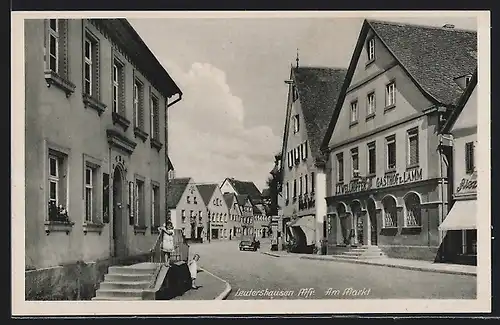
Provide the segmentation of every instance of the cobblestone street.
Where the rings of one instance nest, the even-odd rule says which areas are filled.
[[[427,298],[450,299],[476,299],[476,277],[464,275],[442,274],[376,266],[300,259],[296,257],[274,257],[255,252],[246,251],[240,253],[237,241],[214,241],[209,244],[193,244],[190,249],[193,254],[198,252],[201,256],[200,265],[229,282],[233,289],[227,299],[368,299],[393,298],[423,299]],[[269,241],[261,240],[263,248]]]

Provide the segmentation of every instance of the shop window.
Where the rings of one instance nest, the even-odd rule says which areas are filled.
[[[389,196],[386,196],[382,201],[384,216],[384,220],[383,218],[385,228],[392,228],[397,227],[397,208],[396,201],[393,197]]]
[[[462,230],[462,254],[465,255],[477,255],[477,231],[475,230]]]
[[[406,210],[405,217],[405,227],[421,227],[421,204],[420,199],[417,194],[413,193],[408,193],[405,198],[405,206]]]

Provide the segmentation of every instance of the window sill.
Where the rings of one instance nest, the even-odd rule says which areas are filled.
[[[367,121],[368,121],[375,118],[375,113],[370,113],[372,114],[368,114],[365,119]]]
[[[349,127],[350,128],[354,127],[355,126],[358,124],[358,121],[352,121],[354,122],[350,122]]]
[[[87,222],[83,224],[83,231],[85,235],[89,232],[95,232],[101,235],[104,225],[103,223],[99,223]]]
[[[159,151],[162,149],[163,145],[160,141],[154,138],[151,138],[150,142],[151,146],[151,148],[155,148],[158,152]]]
[[[74,222],[56,221],[46,221],[44,225],[45,225],[45,231],[48,236],[51,232],[65,232],[68,236],[71,231],[74,224]]]
[[[392,110],[396,107],[396,104],[391,104],[393,105],[386,106],[384,109],[384,114]]]
[[[396,235],[398,231],[398,227],[396,226],[391,226],[389,227],[382,227],[381,230],[381,234],[383,235],[387,235],[392,236]]]
[[[390,169],[385,171],[385,174],[388,175],[388,174],[392,174],[396,173],[396,169],[394,168],[395,169]]]
[[[83,93],[82,95],[83,101],[85,108],[89,107],[97,111],[98,115],[101,116],[101,115],[105,110],[107,106],[95,98],[87,94]]]
[[[365,68],[367,68],[375,62],[375,58],[371,58],[373,59],[368,60],[365,65]]]
[[[137,139],[137,137],[139,138],[144,142],[145,142],[149,135],[149,134],[137,127],[134,127],[134,134]]]
[[[134,234],[136,234],[134,235],[141,234],[145,235],[147,228],[147,226],[138,225],[134,225]]]
[[[407,165],[406,170],[410,170],[419,168],[419,164],[417,163],[418,164]]]
[[[112,116],[113,124],[117,124],[122,127],[124,131],[126,131],[130,125],[131,122],[125,117],[118,113],[114,112],[113,111]]]
[[[401,233],[404,234],[417,234],[421,232],[422,231],[422,227],[420,226],[404,226]]]
[[[65,92],[67,98],[75,91],[76,87],[74,84],[65,78],[64,78],[55,72],[51,70],[45,70],[44,75],[47,85],[47,87],[51,87],[51,85],[54,85],[59,88]]]

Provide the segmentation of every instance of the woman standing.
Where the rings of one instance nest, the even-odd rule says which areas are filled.
[[[168,266],[170,265],[170,258],[171,254],[174,250],[174,234],[173,227],[170,221],[166,224],[164,223],[162,227],[158,228],[161,232],[162,236],[162,240],[161,249],[165,256],[165,265]]]

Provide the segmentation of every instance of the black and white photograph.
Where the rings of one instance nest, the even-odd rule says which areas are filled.
[[[92,314],[153,314],[324,313],[487,312],[491,310],[490,211],[490,20],[488,11],[413,12],[409,11],[305,12],[121,12],[22,12],[12,13],[12,239],[13,313],[33,315]]]

